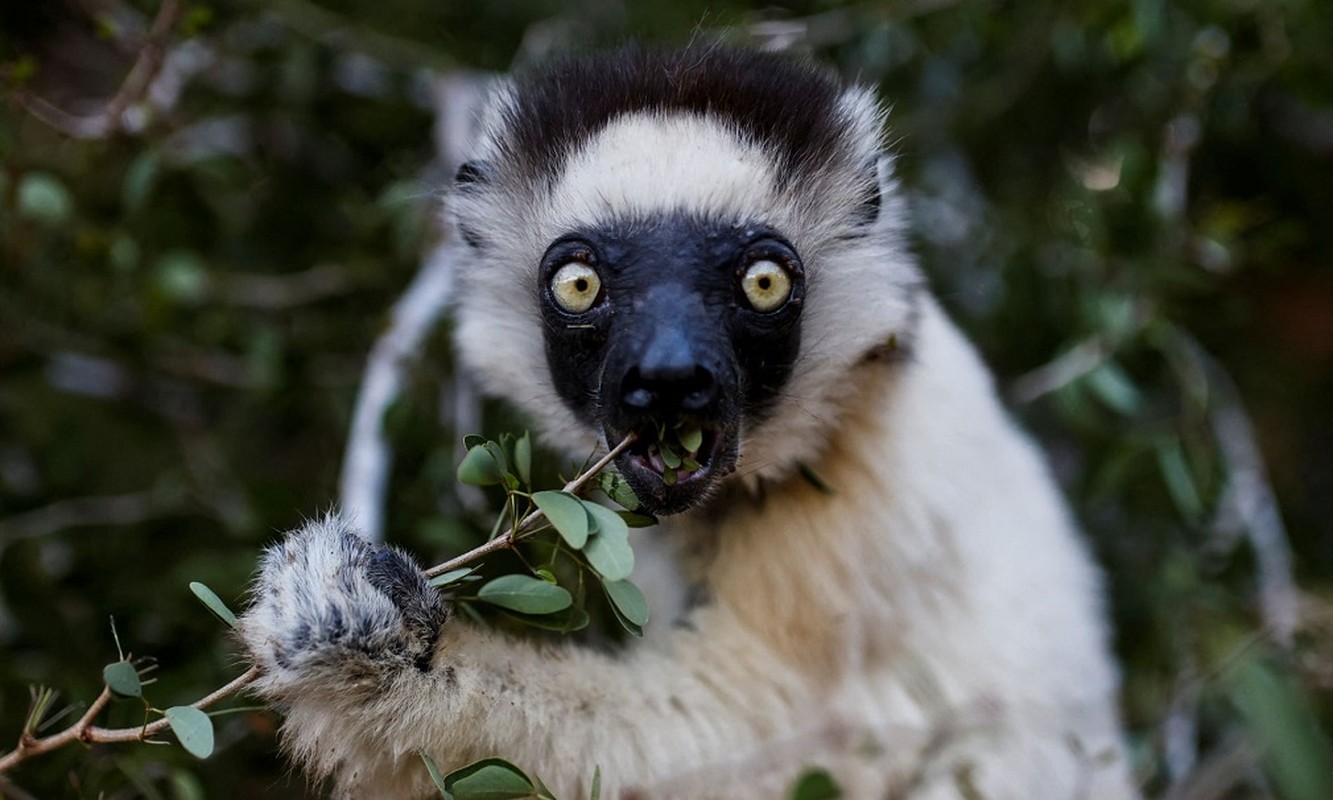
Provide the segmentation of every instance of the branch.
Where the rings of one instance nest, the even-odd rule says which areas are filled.
[[[122,129],[125,112],[133,105],[144,102],[154,81],[161,72],[165,59],[166,41],[182,14],[182,3],[178,0],[164,0],[134,63],[118,91],[99,113],[88,116],[73,115],[24,90],[14,91],[13,98],[32,115],[64,134],[77,139],[102,139]]]
[[[90,744],[142,741],[166,730],[170,725],[165,717],[140,727],[116,729],[100,728],[92,724],[97,715],[104,709],[111,697],[110,690],[104,687],[101,693],[77,722],[59,733],[43,738],[35,738],[27,730],[22,734],[17,748],[0,758],[0,775],[11,769],[28,758],[54,750],[77,741]],[[190,705],[202,711],[223,699],[242,690],[260,676],[259,668],[252,666],[244,673],[226,685]]]
[[[64,499],[36,509],[0,519],[0,553],[8,545],[18,540],[42,537],[70,527],[93,525],[133,525],[151,519],[160,513],[152,491],[143,491],[123,494]]]
[[[384,516],[383,499],[391,464],[390,447],[383,435],[384,414],[400,393],[411,365],[419,353],[423,342],[441,315],[449,297],[451,264],[450,249],[441,247],[424,265],[392,310],[390,324],[372,348],[357,397],[340,480],[341,505],[345,511],[363,530],[367,538],[377,542],[383,539]]]
[[[340,484],[341,506],[373,542],[383,540],[385,494],[393,453],[383,434],[384,414],[403,388],[411,362],[418,356],[424,340],[442,314],[451,294],[451,274],[458,251],[451,241],[452,232],[446,231],[445,241],[433,250],[405,293],[392,308],[390,325],[373,346],[363,376],[346,445]],[[475,139],[484,80],[471,76],[450,73],[437,83],[437,156],[451,170],[464,160]],[[307,9],[303,2],[284,3],[285,14],[295,8]],[[455,390],[461,392],[463,383],[455,380]],[[327,14],[317,8],[312,13]]]
[[[1028,404],[1077,380],[1092,372],[1104,363],[1111,353],[1103,336],[1097,336],[1073,347],[1051,361],[1016,378],[1010,386],[1010,395],[1015,403]]]
[[[495,538],[476,548],[452,559],[423,571],[422,575],[429,579],[466,565],[486,555],[512,547],[515,543],[532,534],[538,529],[537,523],[545,517],[541,510],[535,510],[522,519],[519,523]],[[565,484],[561,491],[573,494],[578,492],[591,478],[604,469],[621,453],[633,443],[637,437],[634,433],[630,433],[617,445],[584,472]]]

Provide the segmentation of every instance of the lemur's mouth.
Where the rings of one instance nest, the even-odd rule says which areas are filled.
[[[617,467],[647,511],[656,514],[669,514],[683,511],[698,503],[717,479],[730,472],[735,462],[733,441],[721,427],[687,420],[680,420],[670,425],[646,426],[635,430],[636,439],[616,461]]]

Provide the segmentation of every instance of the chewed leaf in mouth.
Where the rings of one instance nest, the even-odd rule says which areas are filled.
[[[710,445],[717,437],[706,437],[703,429],[695,424],[669,428],[663,426],[652,432],[657,437],[641,436],[642,447],[630,449],[649,469],[659,475],[665,485],[672,486],[689,481],[704,472],[705,465],[711,462],[712,451],[704,447],[706,439]]]
[[[729,472],[733,459],[726,456],[728,439],[723,430],[688,419],[679,419],[667,424],[650,424],[635,431],[636,439],[618,461],[620,472],[639,498],[653,513],[672,513],[684,510],[702,498],[716,478]]]

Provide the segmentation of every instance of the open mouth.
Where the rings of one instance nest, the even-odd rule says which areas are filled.
[[[724,445],[728,439],[720,428],[682,419],[670,424],[641,427],[635,430],[636,440],[617,460],[617,468],[649,512],[660,514],[675,513],[686,509],[701,499],[715,478],[729,471]]]

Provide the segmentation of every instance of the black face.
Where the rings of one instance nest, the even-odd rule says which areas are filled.
[[[761,419],[787,379],[799,347],[799,320],[806,287],[800,257],[779,233],[763,226],[729,226],[678,215],[645,221],[629,220],[608,228],[575,232],[555,240],[542,259],[539,277],[547,356],[559,393],[581,418],[600,429],[612,446],[632,432],[638,439],[617,461],[618,468],[650,513],[680,512],[701,500],[715,482],[735,468],[741,419]]]

